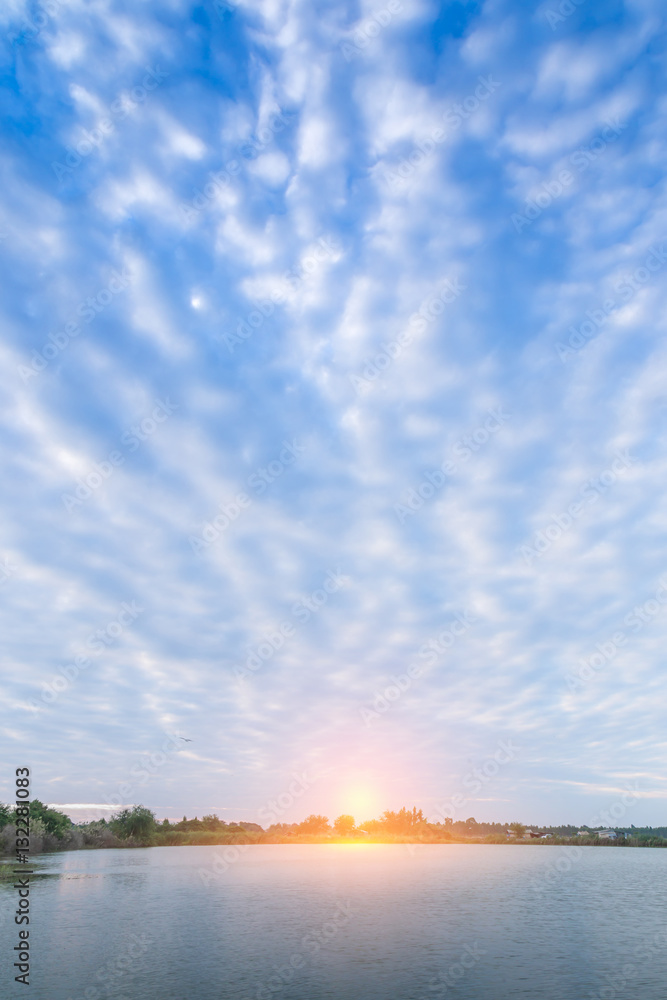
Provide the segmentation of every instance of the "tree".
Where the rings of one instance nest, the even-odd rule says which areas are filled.
[[[4,828],[7,825],[11,822],[12,816],[11,808],[7,805],[0,803],[0,829]]]
[[[63,813],[45,806],[39,799],[35,799],[30,802],[29,813],[31,820],[40,820],[42,823],[46,832],[56,836],[58,839],[62,839],[64,835],[72,826],[71,819]]]
[[[220,829],[223,826],[227,825],[225,822],[220,820],[217,814],[210,814],[204,816],[201,822],[205,830],[212,831]]]
[[[318,835],[319,834],[324,834],[330,831],[328,817],[317,814],[312,814],[299,824],[298,829],[301,833]]]
[[[354,817],[348,814],[342,814],[334,821],[334,829],[339,836],[349,836],[354,832],[355,826],[355,822]]]
[[[380,820],[372,819],[359,824],[358,829],[366,832],[370,834],[378,834],[382,832],[383,826]]]
[[[295,828],[293,824],[281,823],[276,823],[269,826],[267,832],[268,834],[275,835],[288,836]]]
[[[514,822],[509,825],[509,829],[514,833],[517,839],[523,838],[526,832],[526,827],[522,824],[518,822]]]
[[[410,810],[403,807],[399,812],[385,811],[382,817],[382,823],[387,831],[396,834],[408,834],[414,831],[415,828],[426,822],[425,818],[421,809],[414,808]]]
[[[110,822],[111,831],[121,839],[133,838],[145,843],[149,841],[156,828],[156,822],[154,813],[142,805],[138,805],[129,809],[125,809],[113,816]]]

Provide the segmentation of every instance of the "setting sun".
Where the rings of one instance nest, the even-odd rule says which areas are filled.
[[[339,812],[353,815],[357,824],[377,817],[382,810],[382,805],[380,792],[369,784],[356,784],[342,788],[337,800],[337,808]]]

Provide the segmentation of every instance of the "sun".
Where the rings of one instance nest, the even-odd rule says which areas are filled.
[[[354,784],[342,788],[339,797],[339,808],[341,813],[354,815],[357,824],[378,816],[382,808],[381,798],[378,790],[367,784]]]

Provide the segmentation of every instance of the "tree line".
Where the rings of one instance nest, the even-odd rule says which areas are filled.
[[[506,843],[510,832],[515,843],[526,833],[526,826],[518,822],[507,824],[476,821],[474,817],[457,821],[447,817],[441,822],[429,822],[421,809],[404,807],[397,811],[386,810],[381,817],[357,823],[351,814],[341,814],[332,821],[325,815],[313,814],[296,823],[274,823],[266,829],[253,821],[228,822],[213,814],[175,821],[157,819],[155,813],[144,805],[127,807],[113,814],[111,818],[76,824],[65,814],[34,799],[30,804],[30,819],[33,850],[72,849],[79,847],[166,846],[226,843],[258,843],[311,842],[339,838],[353,838],[375,842],[394,842],[417,841],[428,843],[447,842]],[[625,846],[667,846],[667,827],[617,828],[626,835]],[[0,803],[0,846],[9,854],[13,835],[14,808]],[[533,828],[552,834],[549,843],[567,843],[576,837],[579,827],[569,825],[542,827]]]

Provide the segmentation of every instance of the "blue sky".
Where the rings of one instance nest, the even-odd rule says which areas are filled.
[[[2,678],[2,760],[33,767],[33,794],[85,819],[104,805],[143,802],[164,817],[216,812],[226,820],[352,811],[360,819],[414,803],[432,817],[595,823],[605,809],[621,825],[664,822],[666,535],[664,499],[667,411],[665,327],[667,248],[664,10],[657,0],[527,4],[515,1],[318,3],[264,0],[209,4],[62,0],[35,6],[13,0],[1,13],[3,88],[1,251],[3,261],[1,594],[5,654]],[[5,771],[0,797],[10,798],[11,770]]]

